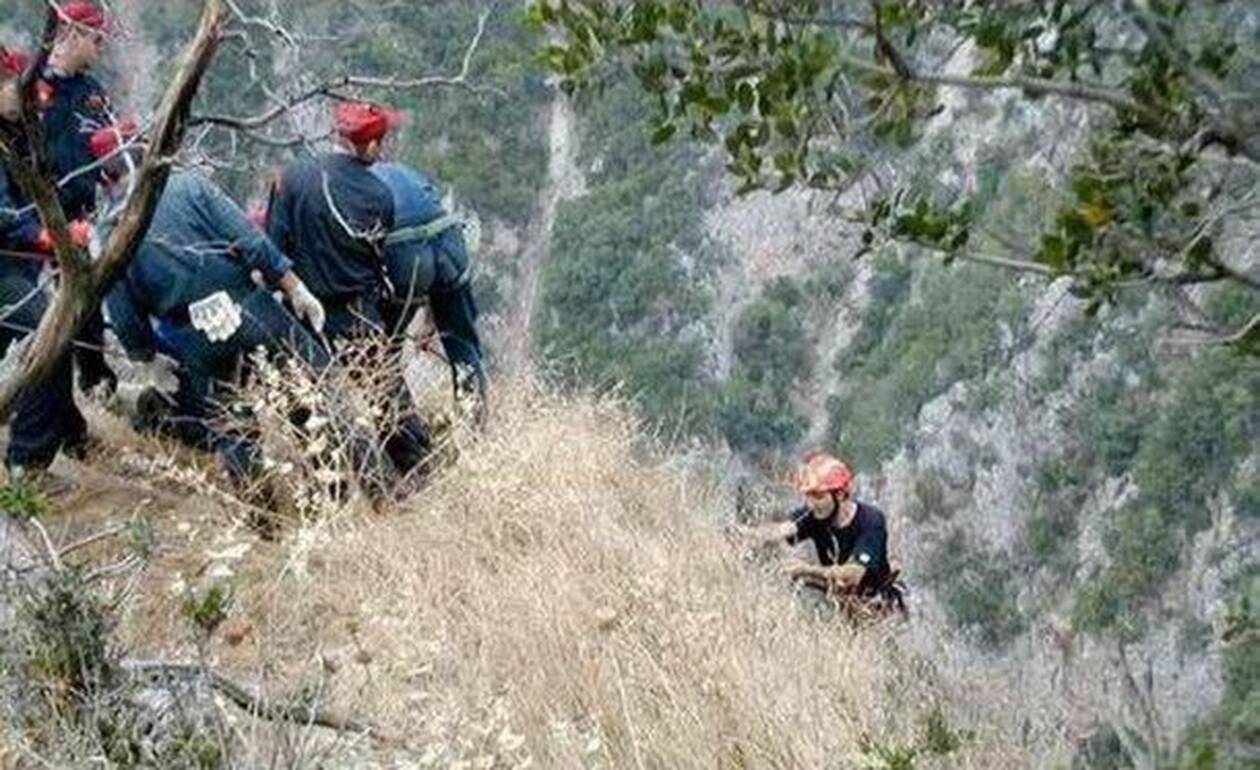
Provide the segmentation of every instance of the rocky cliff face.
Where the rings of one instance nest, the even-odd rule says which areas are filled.
[[[1253,573],[1260,558],[1256,518],[1225,491],[1206,500],[1203,526],[1178,543],[1179,566],[1130,609],[1142,620],[1134,628],[1082,630],[1074,615],[1082,587],[1100,579],[1111,563],[1116,515],[1139,494],[1130,472],[1077,474],[1050,486],[1045,469],[1080,451],[1082,425],[1093,419],[1088,401],[1100,381],[1118,380],[1138,389],[1163,387],[1138,375],[1121,347],[1164,309],[1157,298],[1109,311],[1099,323],[1081,326],[1082,308],[1063,283],[1011,274],[1007,280],[1022,303],[1017,321],[995,323],[996,365],[950,383],[910,415],[895,451],[862,475],[862,494],[891,512],[894,550],[904,561],[915,593],[916,633],[907,638],[923,655],[988,671],[989,686],[1028,706],[1027,740],[1051,752],[1113,740],[1141,763],[1172,755],[1185,732],[1213,711],[1223,692],[1222,660],[1231,586]],[[860,234],[834,213],[835,203],[798,192],[737,197],[719,180],[702,215],[705,237],[723,253],[707,317],[709,373],[720,383],[732,370],[734,328],[742,310],[776,280],[842,265],[847,279],[806,325],[814,364],[789,397],[808,425],[792,451],[823,444],[835,434],[827,399],[845,396],[846,372],[834,365],[865,324],[879,267],[868,259],[852,262]],[[1035,179],[1053,190],[1070,162],[1091,116],[1081,108],[1050,102],[1031,105],[1016,97],[965,98],[953,94],[914,153],[882,168],[886,182],[929,174],[942,186],[973,193],[994,179]],[[940,277],[932,256],[904,254],[912,266],[912,290],[897,302],[924,302],[925,284]],[[857,187],[837,203],[856,206],[869,191]],[[553,183],[582,171],[552,167]],[[1243,243],[1235,255],[1241,265],[1256,259]],[[1022,211],[1006,225],[1038,219],[1038,212]],[[962,50],[950,67],[968,68],[968,52]]]

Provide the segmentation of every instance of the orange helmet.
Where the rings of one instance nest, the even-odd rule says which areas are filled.
[[[791,484],[803,494],[840,493],[847,496],[852,494],[855,477],[850,468],[834,456],[821,452],[815,452],[806,456],[797,470],[790,478]]]

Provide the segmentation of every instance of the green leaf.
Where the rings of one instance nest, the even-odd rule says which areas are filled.
[[[1186,254],[1185,262],[1187,267],[1191,269],[1201,267],[1210,262],[1213,255],[1214,247],[1214,243],[1212,238],[1208,236],[1204,236],[1197,239]]]
[[[1042,236],[1041,247],[1036,256],[1037,261],[1051,268],[1057,273],[1067,272],[1069,266],[1068,261],[1068,248],[1064,239],[1058,235],[1048,234]]]

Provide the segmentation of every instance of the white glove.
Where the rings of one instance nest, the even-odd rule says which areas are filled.
[[[317,334],[322,334],[325,322],[325,310],[320,302],[301,281],[297,281],[294,287],[287,295],[296,317],[300,320],[306,321]]]
[[[179,389],[179,381],[175,373],[179,366],[176,360],[162,353],[156,353],[151,361],[133,362],[133,372],[138,385],[154,389],[168,398],[174,395]]]

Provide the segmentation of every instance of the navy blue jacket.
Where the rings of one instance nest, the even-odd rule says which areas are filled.
[[[295,270],[313,293],[323,301],[346,302],[364,296],[376,296],[383,288],[384,267],[380,249],[385,234],[394,227],[394,202],[391,192],[369,169],[369,165],[348,154],[330,153],[301,161],[288,168],[272,192],[268,213],[268,232],[275,244],[293,260]]]
[[[463,277],[469,262],[466,246],[461,229],[453,226],[427,241],[412,241],[386,246],[385,253],[387,270],[399,298],[423,297],[431,288],[439,291],[452,288]],[[442,206],[442,190],[424,173],[397,163],[376,163],[370,170],[387,185],[393,197],[395,229],[427,224],[447,213]]]
[[[21,252],[32,252],[33,244],[42,228],[35,209],[27,205],[25,198],[20,192],[3,167],[0,167],[0,249]],[[8,270],[13,269],[28,273],[33,277],[38,274],[41,268],[41,262],[33,258],[29,259],[5,255],[0,255],[0,269]]]
[[[91,75],[84,73],[68,76],[60,75],[50,69],[43,75],[41,88],[51,89],[51,99],[43,103],[43,125],[49,157],[58,181],[96,162],[88,146],[93,131],[113,123],[109,114],[109,101],[103,86]],[[59,187],[61,204],[69,220],[86,218],[94,208],[99,169],[80,173]]]
[[[109,290],[106,301],[112,327],[129,355],[136,360],[151,360],[157,346],[149,318],[163,319],[176,323],[186,323],[186,306],[220,290],[238,294],[255,288],[249,273],[257,268],[270,286],[293,267],[268,238],[251,225],[243,211],[207,178],[193,171],[181,171],[171,174],[147,232],[126,272]]]

